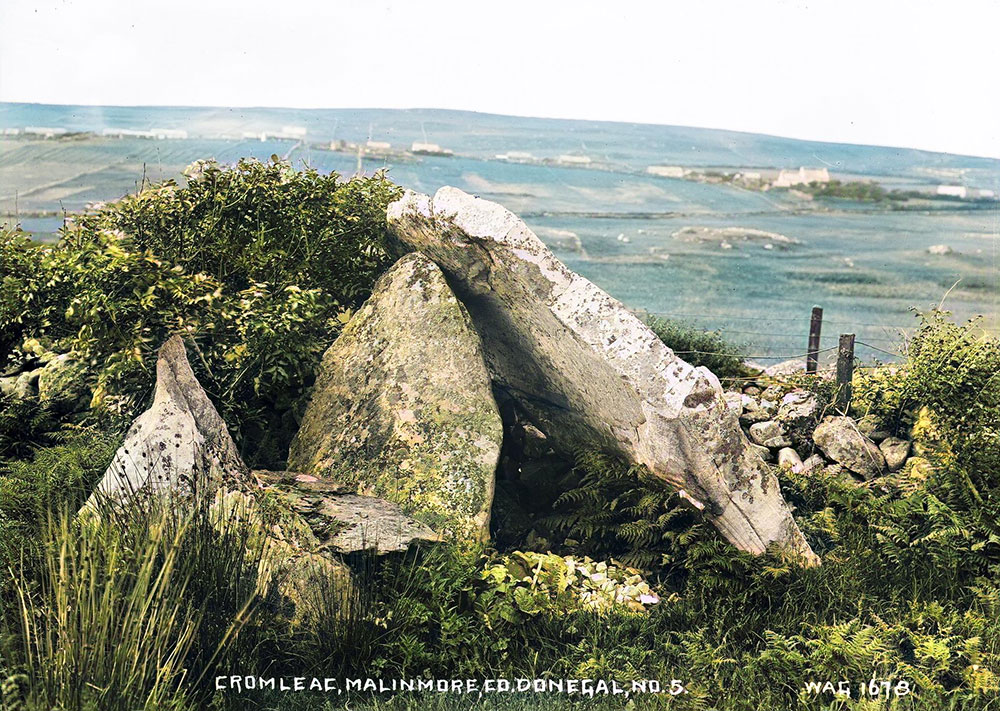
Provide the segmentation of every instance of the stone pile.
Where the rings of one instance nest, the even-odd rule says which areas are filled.
[[[92,394],[83,377],[85,368],[71,353],[60,354],[47,350],[36,340],[30,339],[23,344],[21,358],[11,367],[0,375],[0,394],[12,400],[37,400],[56,415],[64,416],[84,411],[89,407]]]
[[[801,388],[772,384],[748,383],[741,390],[727,392],[725,398],[727,404],[738,414],[739,422],[762,459],[797,473],[819,469],[843,475],[854,481],[868,481],[903,468],[911,452],[911,441],[892,436],[888,432],[878,430],[870,417],[856,420],[849,416],[838,414],[815,394]]]

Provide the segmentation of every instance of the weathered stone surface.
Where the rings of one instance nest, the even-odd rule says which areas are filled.
[[[813,433],[814,442],[828,458],[867,479],[877,476],[885,469],[885,460],[877,445],[860,433],[855,423],[849,416],[827,416],[820,424]]]
[[[784,427],[779,423],[772,420],[752,424],[749,429],[750,438],[757,444],[771,448],[779,447],[788,447],[791,443],[786,437],[786,433]]]
[[[803,460],[801,467],[798,471],[805,473],[808,473],[817,470],[823,469],[826,465],[825,461],[819,454],[814,454]]]
[[[895,472],[903,467],[910,452],[910,442],[896,437],[888,437],[879,444],[879,448],[885,458],[886,463],[890,472]]]
[[[419,250],[440,265],[473,318],[497,386],[510,392],[558,448],[568,452],[602,446],[646,467],[655,475],[672,484],[738,548],[760,554],[772,543],[801,553],[811,562],[818,562],[792,518],[774,475],[751,450],[738,424],[738,415],[725,405],[719,380],[705,368],[696,368],[681,360],[629,311],[589,281],[567,269],[517,217],[499,205],[446,186],[431,197],[409,192],[388,208],[388,227],[403,249]]]
[[[38,382],[42,368],[39,368],[34,370],[21,373],[15,380],[13,391],[13,397],[20,399],[26,399],[36,397],[38,393]]]
[[[798,453],[790,447],[786,447],[779,450],[777,456],[778,466],[796,471],[799,471],[802,467],[803,463]]]
[[[193,374],[181,338],[175,335],[163,344],[158,355],[154,399],[151,407],[139,416],[128,430],[126,437],[87,506],[93,506],[102,495],[126,499],[136,492],[199,491],[224,483],[238,485],[245,483],[247,471],[223,421]]]
[[[289,469],[347,484],[357,493],[382,497],[399,503],[405,511],[438,531],[487,536],[496,470],[503,431],[479,341],[465,308],[456,298],[438,267],[428,258],[415,253],[402,258],[377,283],[369,300],[355,315],[325,355],[312,397],[289,453]]]
[[[776,420],[788,426],[796,426],[802,423],[814,423],[818,420],[820,412],[820,403],[815,394],[804,390],[793,390],[783,396],[779,404]]]
[[[889,432],[879,426],[878,419],[871,415],[866,415],[857,421],[857,426],[859,431],[864,435],[876,443],[880,443],[891,435]]]
[[[777,405],[773,402],[765,399],[761,401],[755,398],[749,397],[743,401],[743,411],[739,419],[741,424],[745,427],[749,428],[752,424],[773,419],[776,415],[778,410]]]
[[[16,394],[16,386],[18,379],[18,375],[11,375],[13,376],[0,377],[0,395],[7,397],[18,397]]]
[[[84,378],[86,370],[84,365],[67,352],[52,358],[39,370],[37,382],[38,396],[41,403],[46,404],[59,414],[74,412],[85,409],[89,402],[89,392]]]
[[[765,462],[772,462],[774,458],[772,451],[767,447],[751,442],[748,443],[749,450]]]
[[[743,400],[744,396],[740,393],[736,392],[726,392],[724,395],[726,405],[735,412],[738,416],[742,414],[743,410]]]
[[[377,497],[361,496],[350,492],[345,485],[320,477],[288,471],[279,472],[256,470],[252,473],[261,481],[280,490],[289,497],[290,508],[301,516],[308,525],[324,550],[342,554],[370,551],[380,554],[404,552],[416,543],[437,541],[440,537],[427,526],[406,515],[398,504]]]

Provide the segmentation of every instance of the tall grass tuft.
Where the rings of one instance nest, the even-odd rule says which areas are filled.
[[[212,670],[238,648],[237,639],[256,609],[276,594],[277,578],[264,573],[265,546],[249,545],[252,533],[238,515],[209,517],[209,503],[183,506],[162,498],[131,511],[130,515],[75,517],[67,511],[53,517],[44,530],[42,574],[36,577],[15,575],[17,604],[15,647],[10,655],[17,687],[6,694],[27,711],[46,709],[124,711],[198,708]]]

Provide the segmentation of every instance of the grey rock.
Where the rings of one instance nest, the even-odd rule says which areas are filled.
[[[798,389],[785,394],[780,401],[776,417],[777,420],[789,426],[797,426],[801,423],[815,423],[818,419],[821,407],[816,395],[808,391]]]
[[[784,448],[788,448],[792,446],[792,440],[786,436],[776,436],[767,439],[763,442],[763,446],[770,448],[768,449],[776,450]]]
[[[772,440],[785,440],[786,431],[783,426],[778,422],[771,420],[751,424],[749,429],[749,433],[751,440],[760,445],[771,447],[768,442]]]
[[[813,454],[807,458],[802,462],[801,471],[806,473],[822,469],[827,465],[825,461],[819,454]]]
[[[773,452],[768,447],[749,442],[748,445],[749,449],[759,457],[763,462],[772,462],[774,458]]]
[[[431,197],[409,192],[388,207],[388,228],[401,250],[418,250],[438,263],[469,312],[479,333],[494,381],[517,398],[534,423],[565,453],[601,446],[649,469],[651,473],[671,484],[737,547],[758,554],[773,544],[802,554],[808,563],[818,563],[780,494],[776,477],[749,448],[734,411],[725,406],[719,380],[706,369],[693,367],[676,356],[643,322],[588,280],[567,269],[517,217],[499,205],[446,186]]]
[[[739,416],[743,411],[743,400],[744,396],[740,393],[736,392],[725,392],[724,395],[726,406],[733,410]]]
[[[753,424],[773,419],[777,413],[777,404],[768,400],[757,400],[750,397],[749,402],[744,401],[744,409],[743,413],[740,417],[740,422],[745,428],[749,428]]]
[[[356,493],[381,497],[399,503],[406,512],[438,531],[486,539],[503,430],[479,340],[465,308],[456,298],[439,268],[429,259],[415,252],[402,258],[378,280],[370,297],[327,351],[300,429],[290,447],[288,469],[348,484]]]
[[[777,456],[778,466],[798,471],[802,468],[803,463],[797,451],[789,447],[786,447],[779,450]]]
[[[860,433],[852,418],[844,416],[827,416],[820,424],[813,433],[814,442],[827,457],[866,479],[870,479],[882,473],[886,465],[884,456],[877,446],[869,439]]]
[[[15,374],[14,376],[0,377],[0,395],[7,397],[15,397],[15,389],[18,378]]]
[[[39,371],[37,383],[39,401],[47,405],[59,415],[84,410],[89,403],[90,392],[85,380],[86,370],[85,366],[71,354],[65,353],[48,359],[46,363]]]
[[[441,538],[426,525],[406,515],[398,504],[380,498],[357,495],[346,490],[344,486],[327,479],[290,471],[279,472],[256,470],[252,473],[265,484],[275,487],[291,497],[293,510],[306,522],[324,550],[339,554],[348,554],[367,551],[380,555],[407,551],[412,545],[437,541]]]
[[[14,385],[13,396],[18,399],[27,399],[37,397],[38,393],[38,383],[41,372],[41,367],[34,370],[22,373],[17,378]]]
[[[890,472],[895,472],[901,469],[905,463],[910,451],[910,442],[896,437],[888,437],[879,444],[879,448],[885,458],[886,463]]]
[[[130,427],[123,443],[85,507],[95,507],[103,497],[125,500],[140,492],[156,494],[171,492],[185,494],[211,491],[224,484],[232,488],[240,488],[247,483],[248,472],[223,421],[193,374],[181,338],[175,335],[168,339],[159,350],[156,368],[156,382],[153,403]]]

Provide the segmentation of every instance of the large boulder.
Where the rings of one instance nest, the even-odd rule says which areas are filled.
[[[879,448],[885,458],[886,464],[890,472],[895,472],[901,469],[905,463],[910,451],[910,442],[906,440],[890,436],[880,442]]]
[[[183,340],[175,335],[165,342],[159,350],[156,368],[156,386],[152,405],[136,419],[87,505],[92,508],[102,497],[126,499],[139,492],[154,494],[167,492],[188,493],[208,492],[222,484],[236,488],[246,485],[248,472],[222,419],[195,377],[187,358]]]
[[[861,433],[853,419],[845,416],[828,416],[818,425],[813,434],[813,439],[817,447],[831,460],[840,464],[848,470],[865,478],[870,479],[882,473],[886,467],[885,458],[877,445]]]
[[[355,315],[325,354],[310,402],[290,450],[288,469],[350,485],[357,493],[378,496],[399,503],[405,511],[440,532],[487,537],[495,474],[504,432],[479,341],[468,314],[433,261],[416,253],[402,258],[376,284],[369,300]]]
[[[71,354],[65,353],[51,358],[38,372],[37,386],[39,402],[48,405],[55,413],[64,414],[78,411],[86,408],[90,399],[90,392],[85,379],[86,373],[86,366]]]
[[[695,368],[679,358],[619,302],[563,265],[519,218],[499,205],[446,186],[432,197],[410,192],[388,207],[388,226],[402,250],[417,250],[435,260],[468,310],[480,335],[495,383],[516,398],[535,424],[565,453],[596,447],[615,451],[673,485],[738,548],[760,554],[772,544],[802,554],[810,564],[818,562],[795,523],[781,495],[775,475],[750,448],[739,426],[737,411],[726,406],[718,379],[705,368]]]

